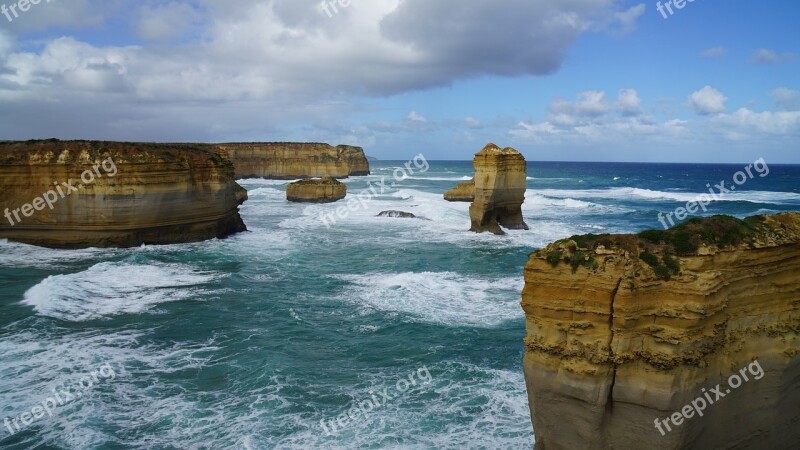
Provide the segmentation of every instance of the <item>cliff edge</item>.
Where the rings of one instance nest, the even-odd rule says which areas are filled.
[[[110,247],[131,247],[143,244],[166,244],[192,242],[223,237],[246,230],[237,208],[247,197],[247,192],[235,183],[233,165],[212,147],[206,145],[133,143],[47,140],[49,141],[0,142],[0,207],[4,217],[0,217],[0,237],[34,245],[57,248]]]
[[[259,178],[278,179],[321,178],[325,177],[344,178],[352,176],[365,176],[370,174],[369,162],[362,148],[342,145],[335,147],[327,144],[315,143],[230,143],[218,145],[235,165],[236,178]]]
[[[789,213],[772,216],[754,216],[743,221],[725,216],[692,220],[668,231],[649,230],[638,235],[574,236],[532,254],[525,268],[525,285],[522,296],[527,331],[524,367],[537,449],[677,448],[796,448],[800,442],[800,245],[800,213]]]

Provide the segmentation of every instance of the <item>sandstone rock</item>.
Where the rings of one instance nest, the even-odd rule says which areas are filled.
[[[475,199],[475,183],[473,179],[471,181],[460,184],[448,191],[444,195],[444,199],[451,202],[473,202]]]
[[[230,143],[218,145],[223,149],[234,164],[237,178],[253,178],[288,179],[330,177],[341,178],[370,175],[369,163],[361,147],[343,146],[333,147],[327,144],[313,143]]]
[[[330,177],[326,177],[321,179],[303,180],[290,184],[287,188],[287,200],[291,202],[320,203],[330,203],[338,201],[345,198],[347,193],[347,186],[334,178]]]
[[[500,226],[510,229],[529,229],[523,220],[521,206],[524,201],[527,183],[526,162],[523,156],[517,151],[511,148],[502,149],[491,143],[475,155],[473,164],[475,169],[475,197],[470,209],[470,215],[472,224],[471,231],[480,232],[489,231],[496,234],[504,234]]]
[[[247,198],[246,191],[235,183],[232,164],[211,146],[199,145],[157,144],[51,140],[0,143],[0,208],[9,210],[11,217],[0,218],[0,237],[29,244],[57,248],[108,247],[130,247],[145,244],[166,244],[192,242],[224,237],[247,229],[238,213],[238,205]],[[46,193],[53,200],[51,208],[40,201]],[[26,204],[41,207],[24,216]],[[18,208],[21,221],[17,221],[13,213]],[[65,187],[71,181],[75,190]]]
[[[525,268],[525,286],[522,296],[527,331],[524,367],[537,449],[678,448],[795,448],[800,440],[800,304],[800,213],[771,216],[757,216],[744,221],[723,217],[695,220],[669,231],[648,231],[636,236],[616,235],[573,237],[532,254]],[[717,385],[721,383],[724,396],[695,416],[667,430],[662,422]],[[727,394],[728,378],[744,369],[751,378]],[[765,373],[758,380],[750,370],[755,360]],[[661,420],[664,435],[655,427],[655,419]]]
[[[379,213],[377,217],[403,218],[417,218],[417,216],[411,213],[400,211],[389,210],[391,211],[384,211]]]

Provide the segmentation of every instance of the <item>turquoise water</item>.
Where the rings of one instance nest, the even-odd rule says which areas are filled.
[[[242,180],[250,196],[241,213],[251,232],[203,243],[119,250],[56,251],[0,241],[0,416],[16,420],[37,405],[84,380],[79,396],[17,430],[0,425],[1,448],[246,448],[531,448],[534,440],[521,367],[524,320],[519,304],[523,268],[529,252],[559,238],[580,233],[631,232],[658,225],[657,213],[673,211],[721,180],[729,180],[744,166],[530,163],[525,218],[532,229],[503,236],[469,234],[468,203],[445,203],[441,193],[473,175],[469,162],[432,162],[428,171],[400,181],[394,178],[394,167],[404,162],[377,162],[372,176],[348,180],[351,198],[382,177],[395,186],[326,226],[323,220],[347,203],[310,206],[285,202],[285,181]],[[768,176],[756,176],[711,206],[706,214],[748,215],[800,209],[800,166],[770,166]],[[379,212],[392,209],[411,212],[424,219],[376,218]],[[346,418],[351,407],[373,399],[378,405]],[[333,423],[345,413],[345,426],[329,434]],[[87,376],[106,366],[105,378]]]

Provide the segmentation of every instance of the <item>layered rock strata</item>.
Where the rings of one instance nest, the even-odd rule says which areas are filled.
[[[146,244],[167,244],[191,242],[224,237],[247,229],[238,213],[238,205],[247,198],[246,191],[235,183],[232,163],[212,148],[202,145],[184,145],[48,140],[50,141],[0,142],[0,206],[5,217],[0,218],[0,238],[53,248],[130,247]]]
[[[291,202],[310,203],[330,203],[345,199],[347,192],[347,186],[334,178],[330,177],[319,179],[303,180],[290,184],[287,188],[287,200]]]
[[[346,178],[350,176],[363,176],[371,174],[369,164],[362,148],[342,145],[335,147],[327,144],[315,143],[232,143],[218,145],[223,149],[234,164],[237,178],[257,178],[280,179],[316,178],[325,177]]]
[[[744,221],[724,216],[695,220],[669,231],[649,231],[637,235],[580,236],[558,242],[532,254],[525,268],[525,285],[522,296],[527,331],[524,367],[537,449],[720,448],[798,448],[800,438],[800,214],[790,213],[772,216],[755,216]]]
[[[474,185],[474,200],[470,207],[471,230],[478,233],[487,231],[500,235],[504,233],[500,226],[510,229],[529,229],[523,219],[521,207],[524,201],[527,183],[526,162],[523,156],[517,151],[511,148],[502,149],[491,143],[475,155],[473,163],[475,170]]]
[[[451,202],[467,202],[472,203],[475,199],[475,184],[474,180],[468,181],[470,182],[461,183],[452,189],[447,191],[444,195],[444,199]]]

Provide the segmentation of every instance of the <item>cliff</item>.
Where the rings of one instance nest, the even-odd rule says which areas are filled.
[[[291,202],[320,203],[330,203],[338,201],[345,198],[347,193],[347,186],[334,178],[327,177],[322,179],[304,180],[289,184],[287,188],[287,200]]]
[[[0,218],[0,237],[35,245],[58,248],[107,247],[131,247],[143,244],[165,244],[191,242],[224,237],[247,229],[238,213],[238,205],[247,198],[246,191],[235,183],[232,164],[211,147],[203,145],[187,145],[48,140],[50,141],[0,142],[0,207],[4,216]]]
[[[510,229],[529,229],[522,217],[521,206],[525,199],[525,194],[527,186],[526,162],[523,156],[517,151],[511,148],[502,149],[491,143],[475,155],[473,163],[475,169],[474,186],[474,200],[470,207],[471,231],[478,232],[488,231],[497,234],[504,234],[500,226]]]
[[[755,216],[744,221],[724,216],[693,220],[668,231],[648,231],[637,235],[575,236],[532,254],[525,268],[525,285],[522,296],[527,331],[524,367],[537,449],[678,448],[797,448],[800,443],[800,274],[800,214],[792,213],[771,216]]]
[[[444,195],[444,200],[452,202],[473,202],[475,198],[475,183],[473,179],[472,181],[461,183],[452,189],[447,191]]]
[[[234,164],[237,178],[257,178],[280,179],[315,178],[323,177],[346,178],[350,176],[363,176],[371,174],[369,164],[362,148],[342,145],[334,147],[327,144],[311,143],[232,143],[219,145]]]

